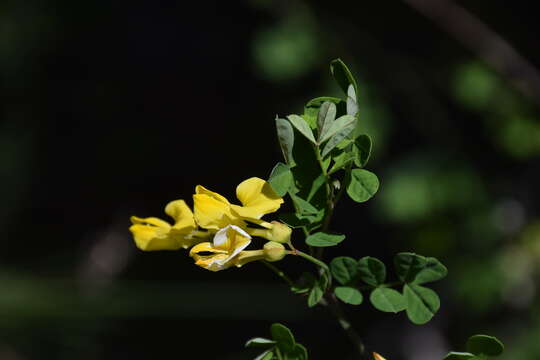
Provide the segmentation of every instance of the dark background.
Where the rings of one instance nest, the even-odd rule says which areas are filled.
[[[328,251],[328,256],[379,256],[389,265],[395,252],[410,251],[440,258],[449,268],[449,277],[435,286],[443,302],[439,314],[425,326],[412,325],[404,315],[378,313],[368,303],[346,310],[370,348],[393,360],[407,359],[424,360],[439,359],[450,350],[463,350],[466,337],[479,332],[498,336],[508,345],[504,359],[538,359],[540,355],[540,299],[538,295],[540,254],[539,183],[540,126],[535,65],[540,65],[537,15],[525,2],[487,1],[459,1],[466,8],[444,28],[444,18],[434,21],[414,8],[425,1],[333,2],[276,1],[206,2],[143,1],[139,2],[6,0],[0,3],[0,82],[2,112],[0,126],[0,235],[0,360],[59,359],[252,359],[257,353],[242,347],[249,337],[267,336],[271,322],[288,324],[315,359],[354,359],[353,349],[324,307],[306,308],[305,299],[294,295],[260,263],[213,274],[195,266],[183,251],[143,253],[135,249],[128,230],[130,215],[164,217],[163,208],[168,201],[184,197],[190,204],[194,185],[201,184],[234,200],[234,186],[252,175],[265,178],[280,157],[273,121],[276,114],[300,113],[305,102],[320,95],[341,95],[327,71],[330,60],[340,56],[356,75],[361,91],[360,118],[376,146],[368,168],[379,175],[382,187],[372,201],[360,206],[345,198],[338,206],[332,228],[348,235],[343,245]],[[296,277],[307,265],[290,257],[278,264]],[[525,68],[499,44],[506,41],[532,66]],[[478,26],[469,26],[471,18],[490,27],[490,37],[478,39]],[[448,16],[447,2],[432,1],[430,6]]]

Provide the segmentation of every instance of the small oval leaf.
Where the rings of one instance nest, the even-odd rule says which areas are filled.
[[[476,355],[498,356],[502,354],[504,350],[504,346],[500,340],[495,337],[486,335],[474,335],[469,338],[467,342],[467,351]]]
[[[369,285],[376,286],[384,283],[386,278],[386,268],[384,264],[376,258],[367,256],[362,258],[358,262],[358,267],[360,279]]]
[[[281,197],[286,194],[293,184],[294,179],[293,175],[288,166],[282,163],[277,163],[272,170],[268,181],[276,194]]]
[[[293,335],[291,331],[285,326],[279,323],[275,323],[271,325],[271,334],[273,339],[276,343],[279,349],[285,352],[293,351],[295,344],[295,340]]]
[[[352,258],[348,257],[336,257],[331,261],[330,266],[331,272],[333,276],[337,281],[343,285],[353,282],[357,278],[359,269],[358,268],[358,264],[356,260]]]
[[[387,288],[376,288],[371,292],[370,297],[370,301],[375,308],[381,311],[386,312],[398,313],[406,308],[406,304],[405,299],[402,294],[397,291],[393,289]]]
[[[313,143],[316,144],[316,140],[315,139],[312,131],[308,123],[301,117],[297,115],[293,114],[288,116],[287,117],[293,126],[303,135],[309,140]]]
[[[247,340],[245,347],[260,347],[267,348],[273,346],[276,342],[272,340],[264,338],[258,337]]]
[[[341,287],[337,287],[333,290],[336,297],[345,303],[353,305],[359,305],[363,302],[363,297],[360,291],[352,287],[345,286]]]
[[[345,239],[345,235],[331,234],[326,233],[322,232],[318,232],[311,235],[306,238],[306,243],[311,246],[320,247],[325,247],[334,246],[338,244]]]
[[[414,284],[406,284],[404,287],[404,293],[406,304],[407,315],[412,322],[419,325],[426,323],[433,317],[440,307],[440,301],[438,295],[431,289]]]
[[[351,171],[350,181],[347,187],[347,193],[354,201],[359,202],[364,202],[370,199],[377,191],[379,187],[379,181],[376,175],[367,170],[361,169],[355,169]]]
[[[294,132],[292,127],[289,121],[276,117],[276,125],[277,135],[280,146],[285,162],[291,167],[295,166],[295,162],[293,156],[294,136]]]

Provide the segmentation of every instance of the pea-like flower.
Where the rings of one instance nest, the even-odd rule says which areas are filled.
[[[251,242],[251,236],[241,228],[235,225],[227,225],[216,233],[212,242],[203,242],[193,247],[190,251],[190,256],[195,259],[195,264],[212,271],[218,271],[234,266],[240,266],[247,262],[261,259],[264,255],[256,251],[243,251]]]
[[[379,354],[375,352],[373,352],[374,359],[377,360],[387,360],[384,358]]]
[[[242,205],[231,204],[226,198],[199,185],[196,187],[194,197],[193,195],[195,219],[199,226],[211,230],[218,230],[223,228],[228,225],[235,225],[243,228],[246,226],[245,220],[259,224],[269,224],[259,220],[262,216],[276,211],[283,202],[283,199],[275,194],[269,183],[262,179],[256,177],[252,177],[239,184],[236,189],[236,194]]]
[[[197,226],[195,222],[193,213],[184,200],[176,200],[167,204],[165,208],[165,213],[174,219],[174,224],[172,225],[165,221],[155,217],[141,218],[134,216],[131,217],[132,226],[128,229],[132,232],[137,247],[144,251],[169,250],[176,250],[182,248],[187,248],[206,239],[210,236],[209,232],[197,230]]]
[[[251,242],[251,236],[241,228],[235,225],[228,225],[216,233],[212,242],[205,242],[194,246],[190,251],[190,256],[195,259],[195,264],[211,271],[218,271],[226,269],[232,266],[240,267],[249,262],[260,260],[273,261],[280,261],[287,253],[283,245],[279,243],[270,241],[265,244],[262,250],[244,250]]]

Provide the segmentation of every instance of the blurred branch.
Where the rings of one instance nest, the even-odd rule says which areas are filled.
[[[504,39],[479,19],[462,7],[450,0],[403,0],[410,6],[432,20],[444,30],[490,65],[501,74],[517,89],[540,105],[540,72],[522,56]]]

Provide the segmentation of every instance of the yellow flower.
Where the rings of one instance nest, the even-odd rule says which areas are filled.
[[[167,250],[176,250],[180,248],[187,248],[195,243],[202,241],[210,235],[210,233],[195,230],[197,226],[194,220],[193,213],[184,200],[176,200],[167,204],[165,208],[165,213],[174,219],[175,223],[171,225],[167,222],[158,218],[153,217],[143,218],[132,216],[131,220],[133,224],[129,229],[132,233],[137,247],[144,251]]]
[[[193,196],[194,204],[195,220],[201,227],[212,230],[218,230],[230,225],[234,225],[245,228],[245,220],[270,228],[271,225],[260,220],[263,215],[274,212],[278,209],[283,202],[283,199],[275,194],[269,183],[262,179],[256,177],[252,177],[239,184],[236,190],[236,194],[243,206],[231,204],[226,198],[199,185],[196,188],[195,195]]]
[[[252,250],[248,251],[244,250],[251,242],[251,236],[241,228],[235,225],[228,225],[216,233],[212,242],[205,242],[194,246],[190,251],[190,256],[195,259],[195,264],[211,271],[218,271],[226,269],[232,266],[240,267],[249,262],[263,259],[267,261],[280,261],[287,253],[282,244],[274,242],[267,242],[263,248],[259,250]]]
[[[195,264],[212,271],[217,271],[226,269],[234,265],[239,267],[247,262],[261,259],[265,256],[262,251],[243,251],[251,242],[251,236],[239,227],[235,225],[227,225],[216,233],[212,242],[207,242],[201,243],[193,247],[190,252],[190,256],[195,259]]]
[[[373,352],[374,359],[377,360],[386,360],[386,359],[382,357],[382,356],[375,352]]]

